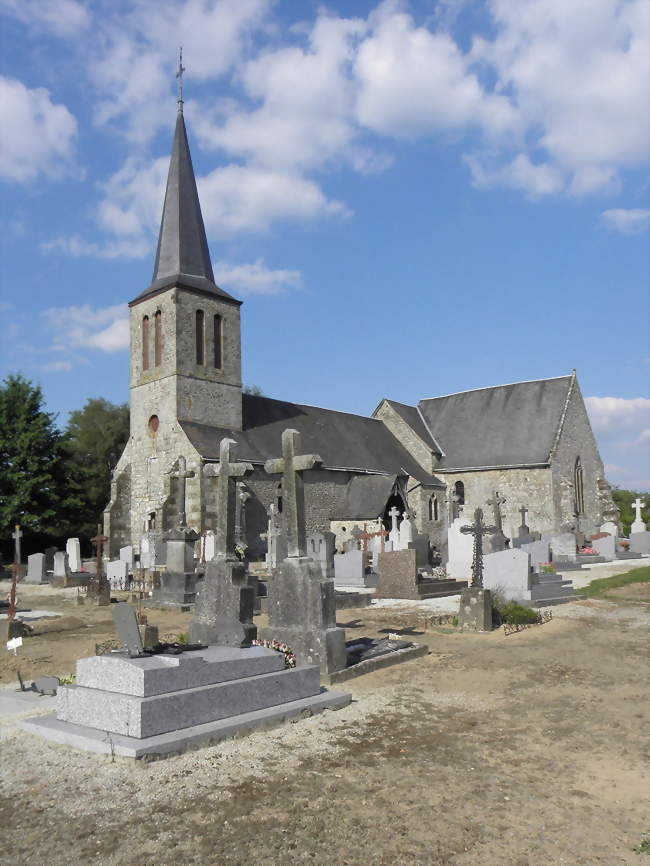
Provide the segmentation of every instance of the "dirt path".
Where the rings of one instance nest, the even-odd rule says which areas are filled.
[[[4,832],[2,862],[33,866],[94,863],[109,866],[172,866],[215,864],[453,864],[459,866],[528,866],[544,864],[640,864],[643,857],[631,851],[650,827],[649,711],[648,606],[599,601],[558,607],[552,623],[514,635],[463,636],[444,628],[415,636],[432,648],[428,657],[351,682],[354,701],[350,707],[152,764],[117,762],[45,743],[16,729],[15,719],[5,720],[1,730],[3,762],[0,811]],[[353,635],[410,628],[405,613],[356,610],[340,613]],[[52,664],[54,635],[43,636],[40,654]]]

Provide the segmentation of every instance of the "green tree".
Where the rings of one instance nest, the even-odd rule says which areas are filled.
[[[254,385],[244,385],[242,389],[242,393],[257,396],[265,396],[263,391],[260,386]]]
[[[10,374],[0,386],[0,536],[6,542],[14,523],[19,522],[26,531],[51,537],[59,535],[68,513],[76,504],[67,491],[63,438],[55,423],[55,415],[44,411],[42,389],[19,374]]]
[[[71,413],[65,433],[68,473],[75,497],[80,503],[74,534],[88,539],[95,534],[97,524],[101,519],[102,513],[109,500],[111,473],[129,438],[129,408],[127,404],[114,404],[102,398],[88,399],[84,407]]]
[[[613,499],[620,511],[620,519],[623,531],[626,536],[629,536],[631,525],[635,518],[635,511],[632,506],[637,497],[646,503],[646,507],[641,509],[641,517],[647,524],[650,519],[650,494],[627,490],[613,487],[612,492]]]

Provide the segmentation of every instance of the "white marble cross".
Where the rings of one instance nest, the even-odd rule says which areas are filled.
[[[20,528],[20,524],[16,524],[14,533],[12,533],[12,537],[15,543],[15,558],[14,560],[16,564],[20,565],[21,561],[21,541],[23,534]]]
[[[644,506],[644,502],[638,497],[632,505],[635,510],[635,519],[631,527],[631,533],[640,532],[645,531],[646,527],[641,515],[641,510]]]

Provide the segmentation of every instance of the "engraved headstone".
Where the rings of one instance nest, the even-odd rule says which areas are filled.
[[[126,602],[120,602],[113,606],[112,612],[114,623],[117,631],[119,640],[126,648],[130,658],[134,658],[143,655],[143,645],[140,631],[135,612],[131,606]]]

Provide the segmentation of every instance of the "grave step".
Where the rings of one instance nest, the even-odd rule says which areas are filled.
[[[529,600],[527,603],[531,608],[553,606],[579,600],[579,596],[573,594],[563,596],[558,596],[549,598],[533,599]]]
[[[546,597],[559,598],[569,596],[574,596],[574,589],[570,581],[566,585],[549,587],[543,586],[532,586],[530,590],[531,596],[531,601],[543,601]]]

